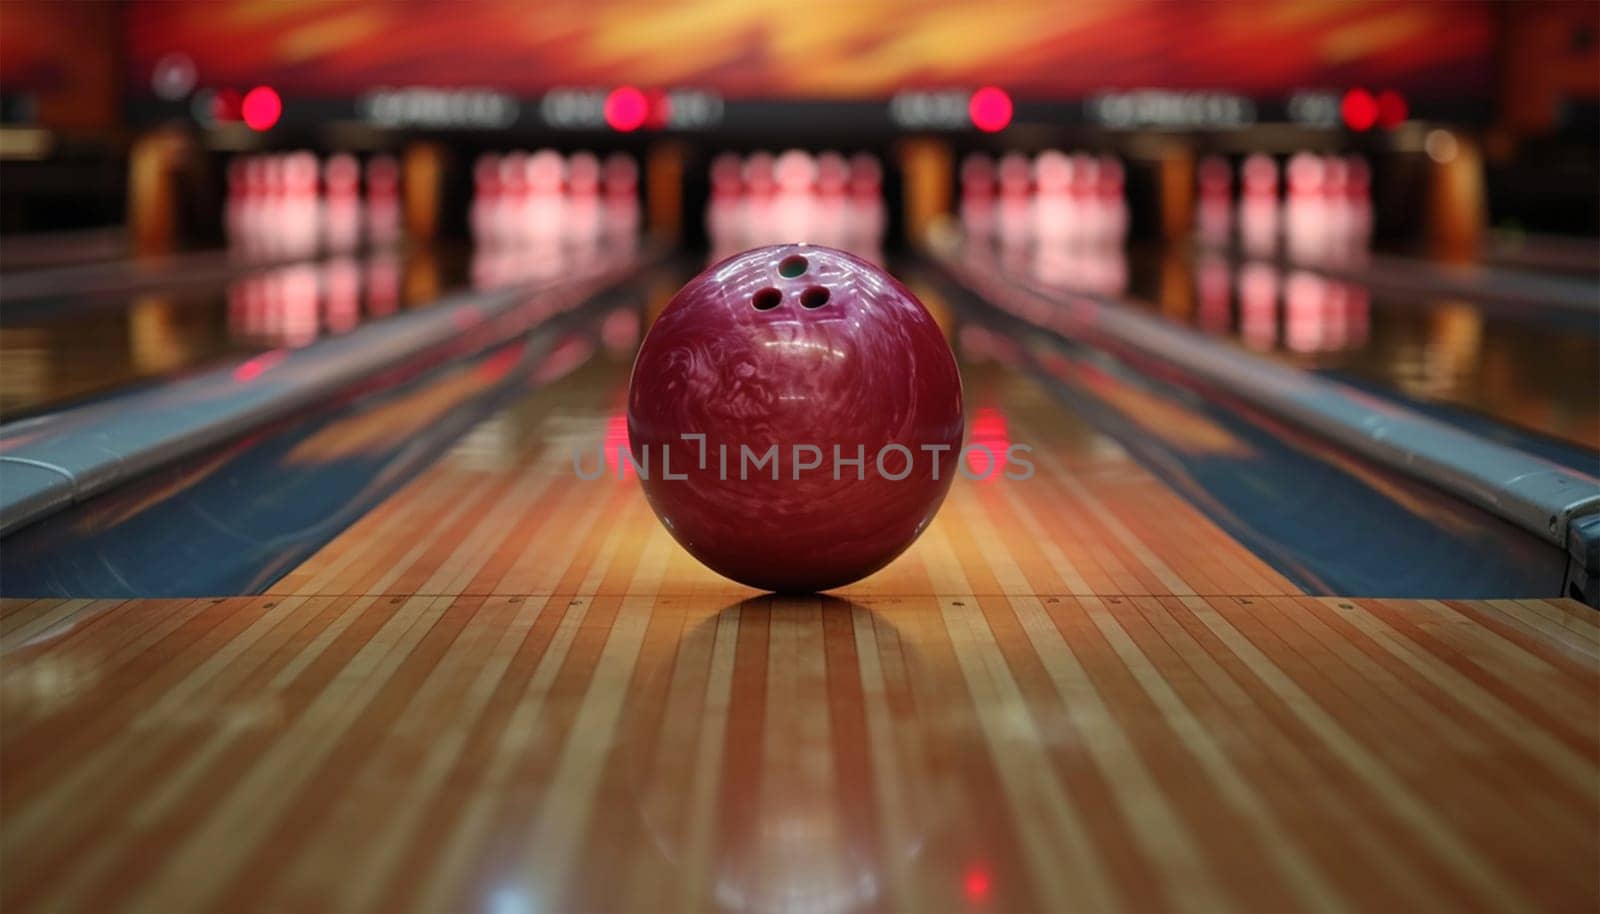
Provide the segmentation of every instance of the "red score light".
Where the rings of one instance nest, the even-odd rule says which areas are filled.
[[[1385,129],[1392,129],[1402,124],[1408,119],[1409,111],[1406,99],[1398,91],[1385,89],[1376,95],[1376,122]]]
[[[607,97],[604,104],[604,118],[608,126],[619,132],[631,132],[643,126],[649,114],[649,102],[645,94],[635,87],[625,86],[614,89]]]
[[[259,132],[269,130],[278,122],[282,112],[282,102],[277,92],[268,86],[259,86],[250,90],[244,97],[240,107],[241,116],[248,127]]]
[[[209,92],[209,106],[205,109],[212,123],[233,122],[240,120],[241,97],[238,92],[232,89],[223,89],[213,92],[203,89],[199,94],[203,99]]]
[[[1347,127],[1358,132],[1369,130],[1377,123],[1379,116],[1379,107],[1378,102],[1370,91],[1360,88],[1348,90],[1343,98],[1340,109],[1342,118]]]
[[[981,88],[974,92],[969,101],[969,117],[976,128],[985,132],[998,132],[1010,124],[1013,114],[1013,102],[1005,91],[997,87],[990,86]]]

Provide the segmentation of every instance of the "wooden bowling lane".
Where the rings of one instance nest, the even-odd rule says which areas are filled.
[[[996,368],[966,367],[973,439],[1033,442],[1039,474],[1026,482],[959,482],[929,533],[891,568],[831,597],[763,597],[703,571],[662,532],[631,479],[576,480],[571,448],[626,440],[621,415],[625,358],[603,356],[475,429],[447,457],[260,596],[186,600],[0,601],[0,909],[8,911],[1087,911],[1594,910],[1600,903],[1600,616],[1572,601],[1405,601],[1306,597],[1028,380]]]
[[[614,452],[627,441],[622,408],[627,366],[615,361],[594,363],[484,424],[438,464],[278,582],[271,594],[619,594],[627,579],[596,572],[600,560],[615,554],[664,566],[654,594],[731,600],[757,593],[709,572],[677,547],[652,515],[635,478],[618,479]],[[922,539],[887,569],[837,593],[846,598],[945,594],[953,592],[1100,595],[1289,595],[1300,591],[1135,462],[1119,445],[1061,407],[1026,377],[994,367],[966,366],[970,440],[982,440],[1000,454],[1011,441],[1032,445],[1037,475],[1026,481],[957,479],[945,506]],[[599,465],[594,449],[603,442],[614,456],[602,479],[579,480],[574,470],[574,448],[590,470]]]
[[[598,552],[588,576],[616,585],[577,595],[297,595],[116,602],[7,601],[0,609],[4,635],[0,904],[8,911],[635,911],[1594,910],[1600,800],[1600,633],[1593,612],[1570,601],[1437,602],[1304,597],[1029,595],[968,586],[938,595],[728,599],[659,594],[672,562],[619,547]]]

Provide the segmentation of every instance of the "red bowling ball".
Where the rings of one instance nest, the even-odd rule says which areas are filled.
[[[629,445],[649,502],[668,531],[694,556],[718,573],[756,588],[782,592],[812,592],[843,586],[880,569],[908,547],[932,519],[956,474],[963,429],[962,387],[954,357],[939,327],[913,294],[881,269],[841,251],[810,245],[782,245],[749,250],[707,269],[677,293],[649,331],[634,365],[628,400]]]

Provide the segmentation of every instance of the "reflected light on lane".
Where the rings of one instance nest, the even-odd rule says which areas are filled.
[[[987,448],[990,453],[985,455],[981,450],[968,451],[966,457],[970,473],[980,478],[976,481],[993,481],[1002,477],[1005,465],[1006,454],[1011,445],[1007,420],[1001,411],[994,407],[982,407],[977,410],[971,425],[968,446],[980,445]]]
[[[577,336],[572,336],[558,344],[544,359],[533,372],[533,379],[540,384],[550,383],[565,376],[585,362],[594,353],[594,345],[587,340]]]
[[[1261,350],[1274,348],[1277,336],[1277,302],[1279,282],[1277,272],[1272,266],[1262,263],[1251,263],[1241,268],[1238,279],[1238,296],[1240,335],[1248,347]]]
[[[256,379],[283,360],[287,354],[287,350],[281,349],[274,349],[251,358],[234,369],[233,376],[234,380],[241,383],[247,383]]]
[[[492,894],[488,908],[489,914],[536,914],[538,909],[527,892],[518,888],[502,888],[497,890]]]
[[[968,867],[963,879],[963,892],[968,902],[974,905],[984,904],[990,897],[992,889],[992,878],[988,869],[982,863],[975,863]]]
[[[623,478],[632,478],[635,472],[631,459],[624,459],[624,455],[629,453],[630,445],[626,416],[623,412],[611,415],[607,420],[603,449],[608,471],[614,477],[619,474]]]
[[[607,316],[602,325],[600,334],[602,342],[607,349],[615,353],[630,352],[640,339],[640,321],[636,312],[628,309],[618,309]]]

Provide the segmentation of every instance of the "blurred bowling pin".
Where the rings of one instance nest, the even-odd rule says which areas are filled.
[[[315,253],[320,233],[319,167],[315,155],[308,151],[298,151],[287,156],[285,163],[285,187],[282,228],[285,239],[285,254],[295,257],[304,257]]]
[[[715,250],[733,250],[741,244],[747,204],[742,163],[734,153],[722,153],[713,158],[709,170],[710,193],[706,216],[706,230]]]
[[[376,155],[369,160],[366,167],[366,183],[367,235],[374,245],[385,246],[395,244],[401,235],[401,222],[399,188],[400,177],[398,164],[392,156]]]
[[[1103,228],[1094,204],[1099,172],[1099,162],[1092,156],[1081,152],[1071,155],[1070,191],[1073,217],[1071,227],[1071,240],[1080,245],[1090,243],[1098,237]]]
[[[816,177],[813,215],[811,221],[811,232],[818,243],[845,248],[849,167],[843,156],[831,149],[819,154],[816,159]]]
[[[591,152],[580,151],[569,157],[566,167],[568,177],[565,220],[567,236],[581,247],[592,247],[599,238],[601,229],[600,208],[600,162]]]
[[[1100,156],[1096,198],[1096,206],[1099,211],[1098,221],[1102,228],[1102,242],[1120,249],[1125,245],[1129,227],[1129,216],[1125,188],[1125,170],[1119,159],[1109,155]]]
[[[614,153],[605,160],[602,170],[603,208],[603,233],[614,241],[633,241],[639,230],[638,168],[633,159],[624,153]]]
[[[1276,253],[1279,219],[1278,182],[1278,166],[1270,156],[1258,153],[1247,157],[1241,167],[1240,232],[1245,251],[1253,256],[1270,257]]]
[[[777,188],[774,175],[775,159],[770,153],[762,151],[750,154],[744,161],[744,182],[746,193],[746,204],[738,238],[738,247],[746,247],[775,240],[773,229]]]
[[[1321,157],[1308,152],[1299,152],[1290,158],[1286,171],[1285,231],[1288,253],[1292,259],[1315,264],[1322,260],[1331,234],[1328,205],[1328,165]]]
[[[996,186],[995,167],[991,157],[982,153],[972,153],[964,159],[960,171],[960,216],[964,230],[969,238],[987,239],[994,232]]]
[[[1067,244],[1076,234],[1079,215],[1072,191],[1074,162],[1061,151],[1052,149],[1039,153],[1033,163],[1032,201],[1033,235],[1041,246],[1057,246]],[[1057,281],[1042,276],[1048,281]]]
[[[816,188],[817,170],[815,161],[810,154],[800,150],[788,150],[774,162],[773,173],[777,188],[774,204],[774,224],[777,234],[773,242],[782,243],[814,240],[814,218],[816,207]]]
[[[875,254],[882,247],[886,216],[882,191],[882,167],[876,157],[864,152],[852,156],[849,163],[848,233],[854,244]]]
[[[531,218],[527,169],[527,153],[515,150],[499,158],[499,183],[501,202],[498,208],[498,223],[494,235],[500,245],[513,246],[521,242],[524,234],[524,227]]]
[[[506,200],[502,192],[500,156],[491,153],[479,157],[474,167],[474,194],[469,213],[470,228],[476,244],[483,248],[497,246],[504,241],[502,232],[506,219],[504,212]]]
[[[559,242],[563,238],[566,215],[566,199],[565,192],[566,164],[558,152],[543,148],[527,158],[524,170],[527,189],[527,206],[523,216],[521,235],[522,239],[544,244]]]
[[[328,249],[338,252],[353,250],[360,244],[361,222],[360,168],[356,159],[347,153],[331,156],[324,167],[324,185],[326,190],[323,208],[323,233]]]
[[[1229,163],[1222,156],[1209,156],[1201,161],[1198,169],[1197,233],[1202,246],[1220,248],[1227,245],[1232,231],[1232,178]]]
[[[999,198],[996,213],[996,231],[1002,246],[1019,247],[1031,240],[1034,226],[1033,205],[1032,167],[1027,158],[1019,153],[1007,153],[1000,161],[998,167]]]

